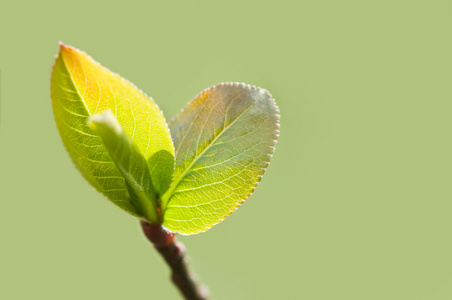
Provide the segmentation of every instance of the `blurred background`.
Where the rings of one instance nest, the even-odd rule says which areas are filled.
[[[143,236],[137,220],[118,209],[87,184],[72,164],[62,144],[54,122],[49,93],[50,72],[60,41],[84,50],[109,69],[132,81],[155,100],[169,119],[200,91],[219,82],[240,81],[266,88],[272,93],[281,109],[281,135],[272,163],[257,190],[245,204],[222,223],[205,233],[179,238],[187,246],[192,266],[209,287],[215,299],[396,300],[404,299],[441,300],[452,299],[452,192],[451,188],[452,168],[451,114],[452,110],[452,2],[447,0],[352,0],[246,1],[242,0],[140,1],[130,0],[117,4],[111,1],[0,1],[0,299],[181,299],[169,280],[169,269]]]

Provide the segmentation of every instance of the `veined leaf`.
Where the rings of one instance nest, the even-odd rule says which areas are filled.
[[[110,109],[121,126],[147,160],[155,189],[158,194],[163,194],[170,184],[172,177],[172,167],[174,163],[174,150],[168,128],[160,110],[154,102],[129,82],[103,67],[86,54],[74,48],[61,44],[53,69],[51,83],[51,94],[53,109],[57,126],[64,144],[72,160],[87,181],[99,191],[108,197],[111,201],[130,213],[137,216],[141,216],[132,204],[126,184],[123,177],[108,153],[101,138],[87,126],[87,119],[92,115]],[[160,170],[171,170],[166,172]]]
[[[153,223],[160,223],[157,213],[157,196],[152,184],[151,176],[145,159],[133,142],[126,134],[109,109],[103,113],[91,116],[88,121],[89,126],[101,137],[114,162],[125,179],[131,198],[131,202],[140,215],[144,216],[148,220]]]
[[[253,192],[270,161],[279,133],[279,111],[270,94],[264,89],[237,83],[225,83],[205,90],[192,100],[183,111],[172,120],[170,127],[176,150],[176,166],[173,183],[161,200],[164,213],[163,225],[173,231],[185,234],[192,234],[205,231],[221,221],[239,207]]]

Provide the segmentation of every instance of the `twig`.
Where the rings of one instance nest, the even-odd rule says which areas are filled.
[[[189,269],[187,259],[185,253],[185,246],[175,238],[175,234],[164,229],[161,225],[155,224],[150,224],[145,221],[141,221],[141,225],[144,232],[149,241],[153,244],[158,251],[163,257],[170,267],[172,272],[171,277],[172,281],[187,300],[209,300],[209,292],[206,286],[199,283],[195,274]]]

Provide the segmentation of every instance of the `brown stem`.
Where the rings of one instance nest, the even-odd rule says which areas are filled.
[[[144,232],[149,241],[154,245],[157,250],[163,257],[170,267],[172,272],[171,277],[172,281],[187,300],[205,300],[209,299],[209,293],[207,287],[198,282],[195,274],[188,268],[188,264],[185,252],[185,246],[175,238],[175,234],[164,229],[161,225],[155,224],[150,224],[145,221],[141,221],[141,225]]]

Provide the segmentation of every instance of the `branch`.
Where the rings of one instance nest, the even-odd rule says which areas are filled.
[[[209,293],[207,287],[199,283],[196,276],[188,267],[188,262],[185,253],[185,246],[175,238],[175,234],[164,229],[161,225],[155,224],[150,224],[145,221],[141,221],[141,225],[144,232],[149,241],[154,245],[157,250],[163,257],[168,264],[172,271],[171,278],[173,282],[184,296],[186,300],[209,300]]]

